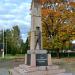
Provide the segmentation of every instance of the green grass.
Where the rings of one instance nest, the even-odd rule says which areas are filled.
[[[13,56],[14,55],[7,54],[9,55],[5,55],[3,59],[0,55],[0,60],[9,60],[17,58],[24,57],[26,55],[22,54],[17,54]]]

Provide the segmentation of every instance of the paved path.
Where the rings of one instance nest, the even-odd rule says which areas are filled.
[[[9,69],[19,65],[22,64],[24,64],[23,60],[21,63],[21,61],[9,60],[0,60],[0,75],[9,75]]]
[[[8,69],[6,68],[0,68],[0,75],[9,75]]]

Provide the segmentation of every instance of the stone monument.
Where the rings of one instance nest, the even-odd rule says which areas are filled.
[[[32,66],[46,66],[51,65],[51,55],[49,54],[47,54],[47,50],[43,50],[42,47],[42,32],[41,34],[42,30],[41,19],[41,4],[37,2],[39,1],[37,0],[32,0],[31,11],[31,33],[30,46],[30,50],[27,51],[27,63],[25,64]]]
[[[59,66],[55,65],[52,64],[51,59],[51,54],[47,54],[47,50],[43,50],[42,47],[42,35],[41,31],[42,33],[41,18],[41,4],[37,2],[39,1],[37,0],[32,0],[31,9],[31,30],[30,45],[30,50],[27,51],[27,54],[25,54],[25,64],[21,65],[18,66],[20,67],[15,67],[15,68],[10,70],[10,73],[13,75],[40,75],[38,74],[45,75],[63,75],[61,74],[66,75],[68,74],[64,73],[66,71],[63,69],[59,69]]]

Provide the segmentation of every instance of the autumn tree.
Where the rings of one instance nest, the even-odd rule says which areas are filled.
[[[58,50],[58,54],[59,52],[59,50],[69,47],[70,43],[70,40],[74,40],[75,38],[74,33],[75,35],[75,11],[74,6],[75,8],[74,4],[75,4],[74,2],[64,2],[60,1],[62,2],[57,1],[55,2],[51,3],[53,2],[49,2],[47,3],[46,1],[46,4],[44,3],[41,11],[42,15],[42,30],[43,36],[42,34],[43,38],[42,36],[43,40],[43,48],[49,49],[53,49],[51,48]]]

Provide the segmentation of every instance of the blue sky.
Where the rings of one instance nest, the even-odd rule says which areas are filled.
[[[13,27],[11,26],[18,25],[21,31],[21,35],[24,41],[26,40],[28,32],[29,32],[31,24],[30,12],[31,0],[0,0],[0,29],[4,28],[5,29],[9,29],[7,28],[11,29]]]

